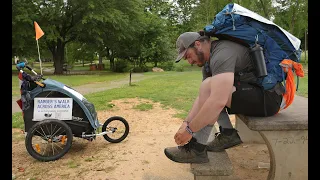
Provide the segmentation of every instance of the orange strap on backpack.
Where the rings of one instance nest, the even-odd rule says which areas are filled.
[[[283,96],[282,102],[279,111],[285,109],[293,102],[296,90],[296,87],[294,82],[294,78],[293,71],[299,77],[304,77],[304,73],[302,64],[295,62],[289,59],[285,59],[278,65],[282,66],[284,72],[288,74],[287,75],[285,82],[285,86],[286,90]]]

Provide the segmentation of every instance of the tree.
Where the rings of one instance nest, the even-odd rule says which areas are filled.
[[[49,49],[52,53],[55,67],[55,74],[59,74],[63,73],[62,66],[65,61],[64,55],[65,47],[67,43],[75,41],[79,36],[80,32],[83,27],[82,21],[85,16],[90,13],[90,9],[89,9],[91,1],[81,0],[76,1],[72,0],[65,1],[57,0],[58,1],[53,1],[49,4],[44,5],[44,3],[38,4],[44,8],[41,8],[41,17],[51,17],[45,21],[47,25],[47,29],[50,34],[48,33],[46,41],[47,45]],[[41,19],[43,21],[45,20]]]
[[[15,56],[32,56],[36,57],[37,53],[37,47],[35,39],[35,33],[33,25],[34,13],[35,12],[37,8],[32,2],[33,1],[23,0],[12,0],[12,57]]]
[[[305,32],[305,31],[308,27],[308,1],[306,0],[291,0],[287,1],[281,0],[276,0],[277,6],[275,7],[276,9],[274,22],[281,27],[300,39],[304,40]]]
[[[83,62],[99,54],[99,63],[103,62],[101,57],[106,57],[110,62],[111,70],[114,65],[115,59],[124,59],[142,65],[148,62],[153,62],[156,67],[159,62],[173,58],[171,54],[175,49],[175,43],[178,36],[184,31],[197,31],[212,23],[216,14],[221,11],[226,4],[234,2],[273,21],[282,28],[287,30],[300,39],[304,39],[308,18],[308,0],[231,0],[227,1],[221,0],[106,0],[12,0],[12,56],[28,56],[38,60],[33,22],[37,21],[45,34],[39,41],[41,54],[51,53],[55,68],[55,74],[63,74],[62,65],[66,61],[65,50],[68,45],[68,61],[72,62],[71,56]]]
[[[111,70],[114,66],[114,58],[122,56],[126,56],[128,51],[124,51],[122,43],[132,44],[135,39],[136,35],[141,29],[141,14],[143,9],[139,0],[125,0],[121,1],[115,0],[101,0],[96,2],[90,7],[90,11],[95,12],[84,17],[83,21],[84,27],[93,27],[86,31],[82,31],[80,36],[79,41],[87,43],[95,47],[101,61],[103,57],[107,57],[110,61]]]

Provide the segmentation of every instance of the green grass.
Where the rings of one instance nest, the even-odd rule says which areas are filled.
[[[79,166],[80,166],[80,164],[72,160],[71,160],[67,162],[67,166],[70,168],[75,168]]]
[[[301,54],[300,62],[305,65],[306,64],[308,64],[308,51],[305,52],[304,50]]]
[[[125,85],[120,88],[108,90],[108,91],[89,94],[85,96],[88,100],[94,104],[97,110],[105,110],[111,100],[117,99],[128,98],[134,98],[136,97],[149,99],[155,102],[161,102],[164,106],[173,107],[177,109],[185,111],[177,117],[182,117],[186,116],[187,112],[191,108],[193,101],[196,97],[198,92],[199,86],[201,83],[201,73],[194,71],[190,71],[188,72],[165,72],[158,76],[153,77],[145,80],[138,83],[134,86]],[[146,104],[139,107],[141,109],[147,108]]]
[[[25,140],[25,135],[21,132],[14,132],[12,135],[12,141],[21,141]]]
[[[73,70],[80,71],[89,71],[90,69],[90,63],[85,63],[84,65],[81,63],[75,63],[72,68],[71,71]],[[51,62],[42,62],[41,65],[42,69],[50,69],[54,68],[53,63]],[[31,62],[30,64],[29,62],[29,66],[32,67],[35,71],[40,73],[40,63],[33,63],[33,68]],[[106,70],[109,70],[110,64],[109,66],[109,61],[105,62],[103,62]],[[12,71],[17,71],[16,66],[17,65],[12,65]]]
[[[309,98],[308,97],[308,75],[309,74],[305,73],[305,76],[301,78],[300,76],[299,81],[298,88],[296,94],[301,96]],[[297,82],[297,78],[295,78],[295,82],[297,85],[298,80]]]
[[[108,83],[108,82],[124,78],[128,76],[128,73],[118,73],[106,72],[106,73],[94,75],[67,75],[69,76],[61,75],[54,75],[44,76],[44,78],[48,78],[53,79],[60,82],[72,87],[87,84],[99,82],[103,82]],[[17,75],[12,75],[12,96],[18,96],[20,95],[19,82]]]
[[[133,109],[136,109],[142,111],[147,111],[153,109],[153,105],[148,103],[141,103],[141,104],[134,106]]]
[[[90,70],[89,66],[88,65],[84,66],[80,65],[75,65],[77,66],[73,66],[72,70],[80,70],[85,71]]]
[[[17,112],[17,113],[12,114],[12,128],[15,128],[24,129],[24,123],[23,119],[22,114],[21,112]]]
[[[46,63],[41,63],[41,67],[44,68],[53,68],[53,63],[51,62],[44,62]],[[34,68],[40,69],[40,63],[34,63],[33,66],[34,64]],[[16,68],[16,65],[12,65],[12,70],[14,71],[18,70]],[[31,63],[27,64],[31,67]]]
[[[187,62],[188,61],[183,59],[178,63],[174,63],[175,71],[181,72],[188,71],[199,71],[200,68],[196,65],[191,65]]]
[[[93,161],[93,158],[87,158],[83,161],[89,162]]]

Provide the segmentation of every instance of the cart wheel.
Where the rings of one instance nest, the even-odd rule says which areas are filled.
[[[102,132],[106,132],[108,133],[102,136],[108,141],[112,143],[118,143],[124,140],[127,136],[129,132],[129,125],[127,121],[123,118],[118,116],[114,116],[106,120],[102,127]]]
[[[64,122],[60,120],[52,119],[46,119],[48,120],[43,120],[33,125],[29,130],[27,134],[25,142],[26,148],[29,154],[36,159],[40,161],[51,161],[59,159],[67,153],[71,147],[72,143],[73,136],[72,131],[68,125]]]

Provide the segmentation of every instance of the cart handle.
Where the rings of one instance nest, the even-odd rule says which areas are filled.
[[[22,74],[24,72],[23,69],[25,67],[30,70],[33,74],[38,75],[32,68],[27,65],[26,64],[25,62],[21,62],[17,64],[16,67]],[[35,83],[41,87],[45,87],[45,84],[38,81],[34,81]],[[41,77],[41,79],[45,80],[45,78]]]

